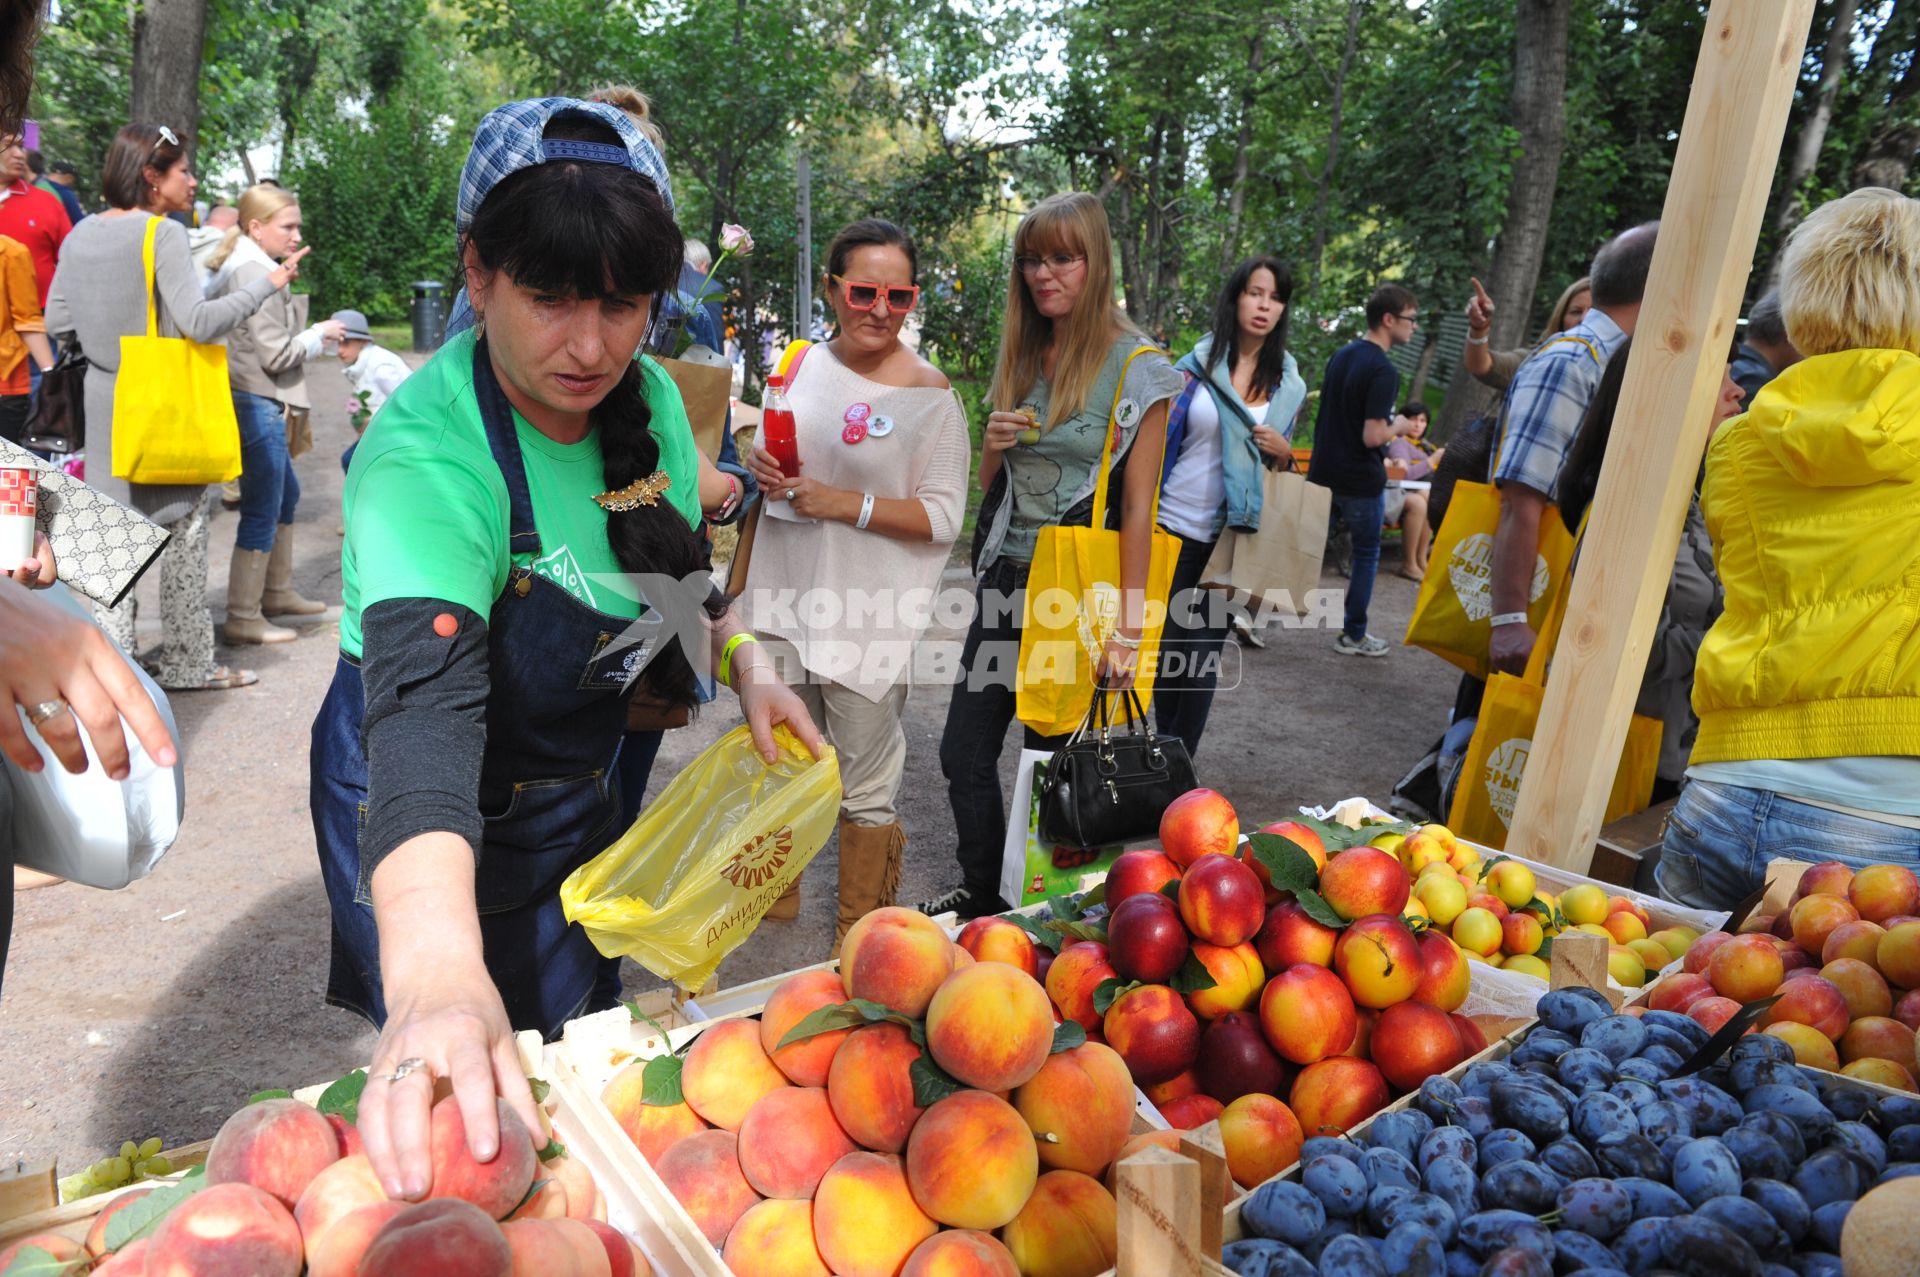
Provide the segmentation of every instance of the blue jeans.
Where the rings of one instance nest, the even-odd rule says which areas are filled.
[[[1336,523],[1344,523],[1351,535],[1352,569],[1345,602],[1344,631],[1348,638],[1356,641],[1366,636],[1369,607],[1378,567],[1384,514],[1384,495],[1379,493],[1368,496],[1347,495],[1336,492],[1331,496],[1331,518]]]
[[[1197,756],[1214,697],[1229,618],[1226,595],[1199,588],[1204,569],[1218,540],[1183,539],[1170,586],[1169,610],[1160,645],[1161,666],[1155,677],[1152,698],[1157,727],[1162,734],[1181,738],[1191,756]]]
[[[292,523],[300,492],[287,447],[285,409],[275,400],[238,390],[232,392],[242,445],[241,499],[236,548],[268,552],[274,548],[278,525]]]
[[[1660,896],[1694,908],[1728,910],[1763,886],[1768,863],[1778,857],[1814,862],[1836,860],[1855,868],[1886,862],[1920,871],[1920,830],[1860,818],[1801,803],[1772,792],[1695,780],[1685,786],[1669,819],[1655,876]]]

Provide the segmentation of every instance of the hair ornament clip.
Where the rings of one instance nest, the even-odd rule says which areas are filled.
[[[666,471],[656,471],[645,479],[639,480],[617,491],[598,494],[592,499],[609,513],[629,512],[642,505],[650,507],[656,505],[661,494],[671,487],[671,479]]]

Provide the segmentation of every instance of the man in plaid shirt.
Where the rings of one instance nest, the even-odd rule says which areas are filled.
[[[1635,329],[1659,226],[1649,223],[1622,232],[1600,249],[1591,265],[1593,307],[1579,325],[1551,340],[1522,364],[1510,387],[1502,439],[1492,476],[1500,496],[1500,515],[1494,542],[1491,578],[1493,625],[1489,646],[1491,668],[1515,675],[1524,671],[1536,637],[1526,618],[1537,553],[1541,520],[1555,496],[1561,468],[1610,356]]]

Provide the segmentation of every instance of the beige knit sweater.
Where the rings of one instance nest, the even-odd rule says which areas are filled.
[[[836,521],[800,522],[762,516],[741,601],[754,630],[793,642],[809,672],[878,700],[911,671],[913,646],[927,623],[951,548],[962,523],[972,449],[964,409],[952,389],[883,386],[848,369],[823,342],[811,348],[788,396],[795,413],[798,452],[808,477],[834,487],[873,494],[879,499],[918,499],[927,510],[932,540],[912,543]],[[892,432],[848,445],[842,437],[850,405],[867,404],[872,418],[888,418]]]

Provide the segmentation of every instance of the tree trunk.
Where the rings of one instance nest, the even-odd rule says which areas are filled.
[[[143,0],[135,9],[130,115],[133,122],[168,126],[178,135],[191,163],[195,145],[199,112],[199,87],[206,19],[206,0]]]
[[[1920,99],[1920,73],[1915,72],[1920,55],[1910,59],[1899,80],[1894,84],[1885,107],[1883,122],[1874,130],[1855,167],[1852,177],[1854,187],[1877,186],[1898,190],[1904,189],[1920,146],[1920,120],[1913,115],[1914,104]]]
[[[1409,387],[1404,397],[1404,402],[1418,402],[1424,399],[1433,364],[1440,346],[1440,330],[1437,320],[1424,328],[1424,340]]]
[[[1834,105],[1848,59],[1857,0],[1834,0],[1831,26],[1822,57],[1821,79],[1813,108],[1796,139],[1773,218],[1775,243],[1781,243],[1800,219],[1799,193],[1802,185],[1816,167],[1834,109]],[[1781,258],[1777,252],[1774,259],[1774,278],[1776,282]]]
[[[1140,322],[1145,301],[1140,276],[1139,251],[1135,241],[1134,192],[1133,181],[1129,178],[1119,182],[1119,224],[1113,228],[1120,255],[1124,308],[1136,323]]]
[[[1235,155],[1226,220],[1221,246],[1220,269],[1223,275],[1231,271],[1240,258],[1239,245],[1243,216],[1256,95],[1265,60],[1264,40],[1266,31],[1264,24],[1255,31],[1251,41],[1245,79],[1240,96]]]
[[[1333,86],[1327,155],[1317,182],[1313,220],[1314,236],[1310,258],[1313,276],[1318,276],[1327,238],[1327,219],[1331,185],[1341,140],[1345,83],[1356,51],[1359,24],[1365,0],[1349,0],[1343,55]],[[1564,42],[1565,20],[1563,15],[1561,61],[1564,81]]]
[[[1514,166],[1507,213],[1489,274],[1496,310],[1490,339],[1497,350],[1524,342],[1547,239],[1563,148],[1570,0],[1518,0],[1515,29],[1516,49],[1511,118],[1519,134],[1520,155]],[[1436,432],[1443,440],[1455,428],[1490,405],[1494,395],[1460,367],[1452,377]]]
[[[1185,196],[1185,176],[1188,159],[1188,147],[1184,121],[1176,116],[1170,122],[1166,158],[1152,212],[1157,224],[1156,271],[1149,333],[1159,339],[1162,335],[1168,310],[1180,294],[1180,279],[1184,247],[1179,228],[1183,217],[1181,206]]]

